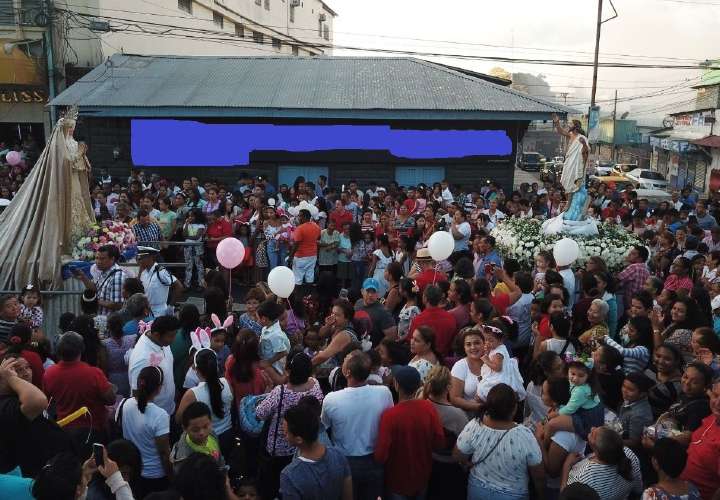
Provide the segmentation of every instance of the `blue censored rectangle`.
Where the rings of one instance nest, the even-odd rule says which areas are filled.
[[[138,120],[131,120],[131,150],[132,160],[135,165],[152,167],[173,166],[208,166],[217,167],[243,165],[249,164],[249,156],[252,151],[271,150],[298,152],[341,150],[386,150],[398,157],[412,159],[457,158],[472,156],[509,156],[512,152],[512,142],[505,130],[397,130],[385,125],[283,125],[261,124],[211,124],[182,120]]]

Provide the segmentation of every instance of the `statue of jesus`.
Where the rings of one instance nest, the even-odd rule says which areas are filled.
[[[568,147],[565,158],[560,182],[568,198],[567,204],[568,208],[564,217],[567,220],[581,220],[586,210],[587,195],[585,189],[585,180],[589,148],[587,139],[579,120],[573,120],[570,128],[566,130],[560,125],[560,121],[558,115],[553,115],[553,122],[558,133],[568,138]]]

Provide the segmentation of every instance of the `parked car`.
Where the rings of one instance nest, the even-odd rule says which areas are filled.
[[[635,182],[639,188],[648,189],[656,189],[667,190],[668,186],[668,181],[658,172],[647,169],[637,168],[626,173],[625,176]]]
[[[631,180],[625,177],[621,176],[616,176],[613,175],[609,176],[590,176],[590,182],[600,182],[606,184],[608,188],[612,191],[620,191],[624,190],[628,188],[636,188],[635,183]]]
[[[595,175],[600,176],[606,176],[613,175],[613,170],[616,165],[612,162],[596,162],[595,169]]]
[[[627,164],[615,164],[613,168],[613,175],[617,175],[621,176],[639,167],[636,163],[629,163]]]
[[[530,171],[540,171],[543,165],[546,161],[544,157],[540,153],[534,152],[523,152],[520,158],[518,166],[521,170]]]
[[[561,162],[557,162],[553,160],[553,161],[546,162],[541,166],[540,171],[540,178],[542,182],[549,181],[554,182],[559,179],[562,173],[563,163]]]
[[[646,189],[640,188],[633,191],[637,194],[637,200],[643,199],[647,199],[651,208],[654,208],[662,202],[664,201],[671,202],[672,198],[670,193],[664,190],[656,189]]]

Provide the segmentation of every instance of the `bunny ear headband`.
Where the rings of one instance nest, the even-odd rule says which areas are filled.
[[[213,333],[220,330],[224,330],[227,332],[228,327],[232,326],[234,322],[234,318],[232,314],[227,317],[223,323],[221,323],[219,318],[214,312],[211,316],[212,323],[216,326],[210,332]]]
[[[150,331],[152,326],[152,321],[146,323],[145,321],[140,320],[138,324],[138,330],[141,335],[142,335]]]
[[[210,337],[211,331],[208,327],[204,329],[198,328],[193,332],[190,332],[190,337],[192,344],[192,348],[195,349],[194,359],[193,360],[196,365],[196,360],[198,353],[204,350],[208,350],[214,353],[214,352],[210,347]]]

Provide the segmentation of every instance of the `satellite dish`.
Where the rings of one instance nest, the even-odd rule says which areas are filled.
[[[662,124],[664,128],[673,128],[674,123],[674,119],[672,117],[668,116],[663,119]]]

